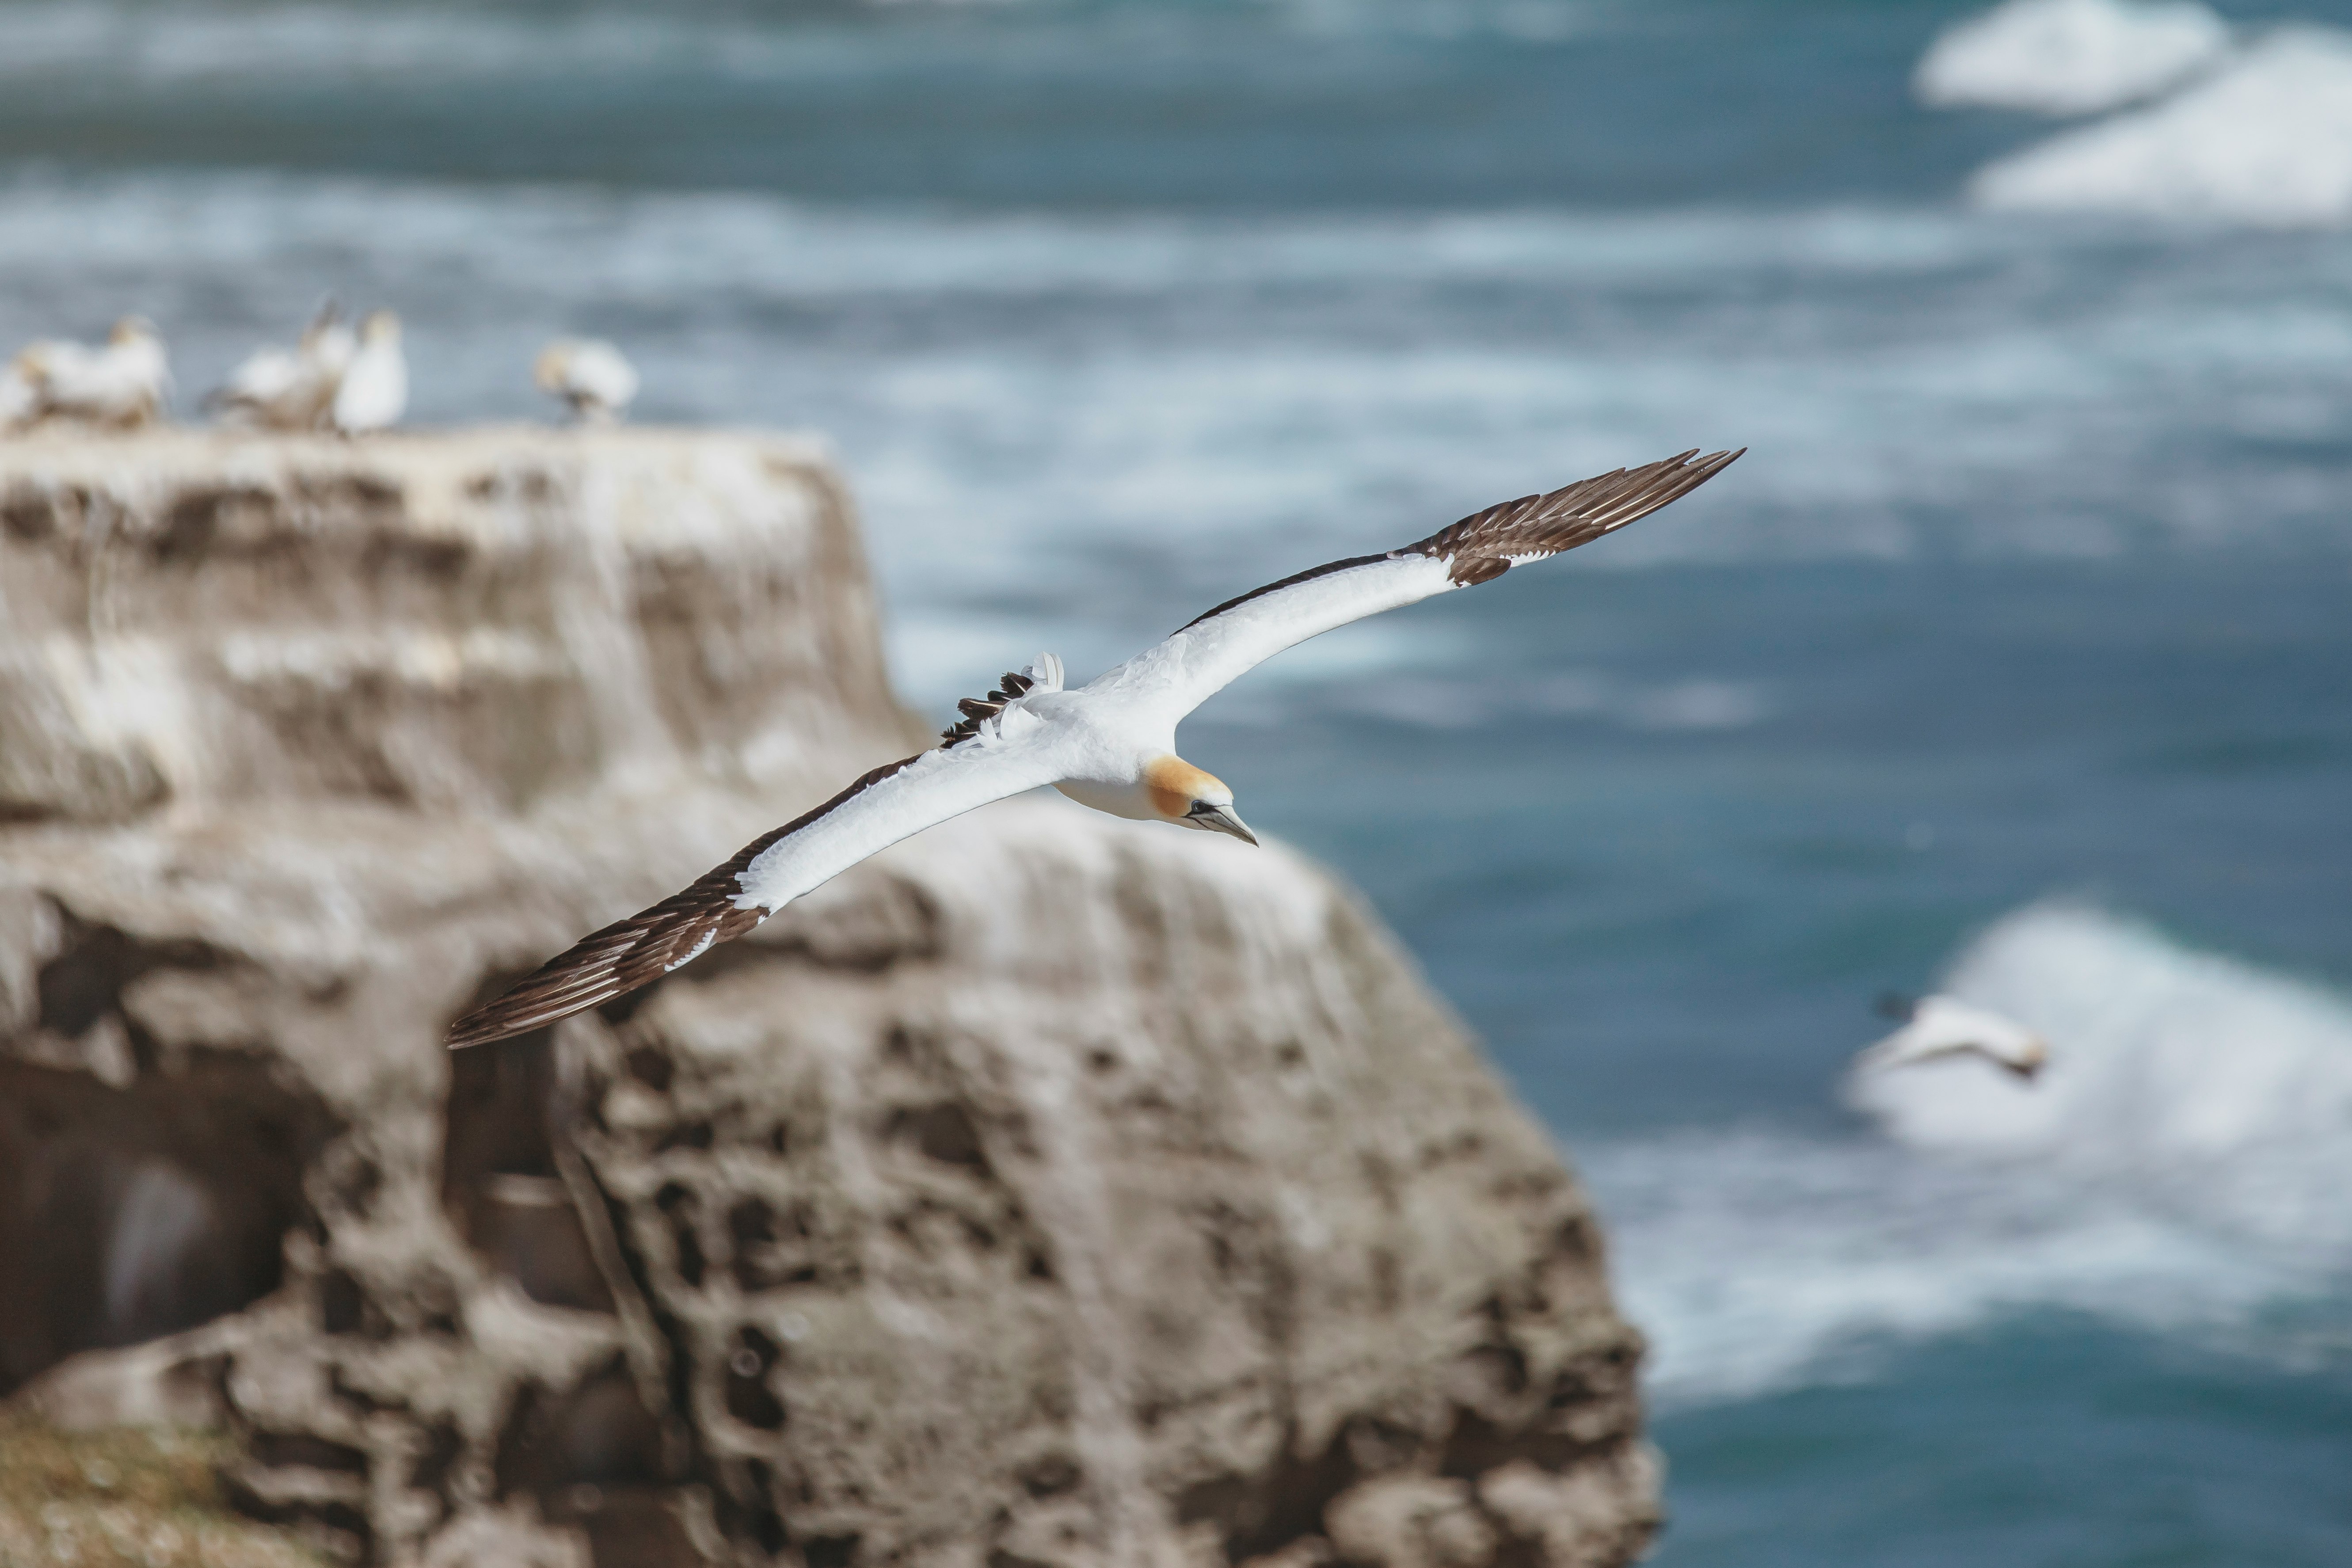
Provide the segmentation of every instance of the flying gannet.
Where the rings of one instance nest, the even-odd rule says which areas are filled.
[[[614,344],[604,341],[559,339],[547,345],[534,364],[534,381],[541,389],[563,400],[582,424],[617,423],[640,389],[637,371]]]
[[[2021,1079],[2031,1082],[2049,1061],[2049,1047],[2038,1035],[2010,1018],[1943,994],[1930,994],[1915,1000],[1891,995],[1881,999],[1878,1011],[1904,1020],[1903,1026],[1857,1055],[1853,1065],[1858,1072],[1878,1072],[1963,1055],[1978,1055]]]
[[[28,422],[56,416],[127,428],[142,426],[160,417],[170,393],[168,361],[163,341],[152,323],[133,315],[116,321],[104,346],[93,348],[73,342],[42,341],[27,345],[16,357],[15,369],[33,393]]]
[[[349,436],[383,429],[397,423],[404,411],[408,394],[408,382],[398,317],[388,310],[372,310],[362,322],[357,347],[341,377],[331,405],[331,422],[335,429]]]
[[[205,400],[266,428],[293,430],[316,428],[326,424],[343,379],[358,350],[358,338],[330,300],[306,327],[292,352],[271,345],[257,349],[231,372],[227,381]]]
[[[1255,844],[1228,785],[1174,753],[1175,727],[1202,702],[1265,659],[1312,637],[1371,615],[1499,577],[1513,566],[1553,556],[1628,524],[1696,489],[1742,454],[1732,450],[1697,459],[1696,451],[1496,505],[1402,548],[1320,565],[1227,601],[1079,689],[1066,689],[1060,660],[1048,653],[982,699],[965,699],[941,745],[867,773],[825,804],[757,839],[677,894],[588,936],[500,996],[455,1021],[448,1036],[452,1048],[479,1045],[541,1027],[633,990],[751,931],[788,902],[904,837],[989,803],[1050,784],[1070,799],[1117,816],[1223,833]]]

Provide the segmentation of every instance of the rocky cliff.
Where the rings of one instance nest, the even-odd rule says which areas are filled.
[[[1610,1308],[1595,1223],[1573,1182],[1376,922],[1322,874],[1289,853],[1112,821],[1049,798],[1009,802],[909,840],[637,998],[543,1035],[453,1057],[438,1044],[446,1020],[588,928],[652,900],[861,770],[922,743],[889,693],[854,519],[819,451],[751,436],[505,430],[365,442],[167,433],[0,443],[0,1388],[56,1422],[202,1421],[236,1436],[232,1493],[341,1557],[393,1563],[1436,1564],[1618,1564],[1640,1550],[1656,1516],[1632,1381],[1639,1342]]]

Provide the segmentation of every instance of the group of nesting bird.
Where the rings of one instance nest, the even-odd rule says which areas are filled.
[[[352,436],[395,425],[406,408],[408,380],[398,318],[389,310],[370,311],[353,331],[331,303],[313,318],[291,350],[270,345],[257,349],[242,361],[205,401],[238,422],[278,430],[331,430]]]
[[[203,402],[231,423],[278,431],[323,431],[356,436],[392,427],[406,412],[409,381],[398,316],[386,310],[371,310],[353,327],[331,302],[313,318],[292,347],[265,346],[248,354]],[[173,382],[163,340],[152,322],[135,315],[119,320],[101,346],[52,340],[29,343],[0,374],[0,432],[54,421],[131,430],[161,421],[167,412]],[[566,339],[549,343],[533,366],[536,384],[562,401],[582,424],[611,423],[619,419],[638,391],[638,374],[615,347],[601,341]]]
[[[0,429],[26,426],[54,418],[129,428],[146,425],[162,417],[172,386],[163,342],[152,324],[141,317],[125,317],[115,324],[105,344],[94,347],[66,341],[37,341],[25,347],[0,375]]]

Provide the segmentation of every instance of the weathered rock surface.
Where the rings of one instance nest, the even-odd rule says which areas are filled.
[[[908,841],[635,999],[541,1036],[453,1057],[437,1043],[448,1017],[587,928],[656,898],[862,769],[922,743],[889,695],[854,521],[819,452],[789,441],[635,430],[321,440],[194,434],[0,444],[0,1386],[60,1423],[215,1419],[239,1436],[238,1496],[341,1554],[387,1563],[1438,1565],[1622,1563],[1644,1543],[1656,1513],[1632,1378],[1639,1342],[1609,1305],[1596,1226],[1572,1180],[1377,924],[1321,873],[1286,852],[1116,822],[1051,799],[1006,803]]]

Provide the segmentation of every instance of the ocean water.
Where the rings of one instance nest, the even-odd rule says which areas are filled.
[[[1611,1220],[1618,1287],[1651,1340],[1654,1428],[1671,1467],[1664,1565],[2336,1564],[2352,1562],[2352,232],[2304,223],[2117,217],[2118,200],[2026,216],[1972,205],[1970,177],[2068,122],[1913,104],[1913,66],[1965,6],[1890,0],[975,0],[644,7],[0,3],[0,344],[144,311],[170,336],[184,408],[252,343],[288,336],[322,294],[404,313],[420,421],[539,417],[529,360],[558,331],[614,337],[646,373],[643,417],[824,429],[862,496],[904,689],[936,712],[1044,646],[1087,674],[1229,595],[1319,561],[1403,542],[1491,500],[1693,447],[1752,448],[1706,490],[1587,552],[1295,649],[1218,698],[1183,736],[1259,827],[1304,846],[1360,883],[1575,1155]],[[1854,1086],[1843,1064],[1879,1030],[1871,996],[1942,984],[2034,1022],[2057,1054],[2031,1091],[1960,1063]],[[2222,8],[2245,37],[2284,21],[2352,28],[2352,4]]]

